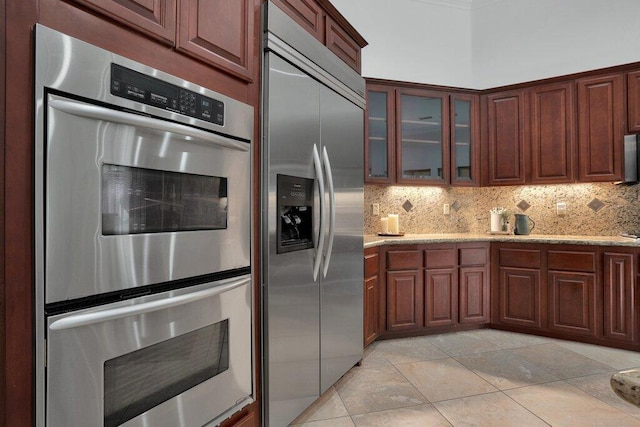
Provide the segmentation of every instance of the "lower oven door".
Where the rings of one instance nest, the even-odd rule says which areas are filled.
[[[222,281],[130,300],[96,308],[56,316],[48,318],[47,387],[47,425],[52,427],[65,426],[201,426],[211,422],[217,423],[253,400],[252,364],[251,277],[247,275]]]

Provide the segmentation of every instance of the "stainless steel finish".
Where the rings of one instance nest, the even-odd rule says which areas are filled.
[[[639,172],[640,162],[640,144],[638,140],[638,135],[632,134],[634,135],[625,135],[624,140],[624,156],[625,166],[623,183],[634,183],[640,180]]]
[[[323,224],[325,212],[325,201],[323,196],[325,192],[324,187],[324,180],[322,166],[318,152],[317,145],[313,144],[313,159],[316,178],[318,185],[318,194],[321,195],[319,204],[320,208],[319,215],[319,229],[316,253],[314,261],[313,274],[313,281],[317,280],[320,267],[323,257],[325,234],[323,231]]]
[[[266,11],[264,15],[266,32],[264,44],[266,49],[274,51],[321,82],[365,109],[365,83],[361,76],[332,53],[327,47],[319,43],[314,37],[297,25],[283,12],[277,7],[267,4]]]
[[[165,402],[126,423],[127,426],[201,426],[211,421],[211,413],[220,414],[243,401],[250,400],[252,395],[251,280],[249,274],[239,280],[243,283],[230,290],[159,310],[137,314],[126,314],[122,317],[66,329],[51,329],[53,325],[77,314],[65,314],[48,319],[49,333],[47,358],[49,367],[56,366],[48,375],[47,391],[49,396],[47,408],[47,426],[92,426],[103,425],[102,395],[103,391],[103,365],[105,361],[192,331],[228,318],[230,331],[230,358],[227,370],[172,399]],[[111,311],[119,308],[151,304],[211,290],[217,287],[220,283],[211,283],[188,289],[183,289],[108,305],[107,307],[86,310],[80,313],[98,315],[104,310]]]
[[[175,123],[144,116],[137,115],[79,102],[67,100],[50,100],[49,106],[57,110],[82,117],[94,119],[109,122],[141,127],[158,131],[170,132],[177,135],[195,138],[195,141],[201,141],[211,143],[223,148],[235,149],[241,151],[250,151],[250,146],[248,143],[239,141],[213,133],[199,130],[199,129]]]
[[[218,146],[198,139],[171,132],[82,117],[50,107],[68,101],[49,94],[45,209],[47,213],[45,233],[47,261],[45,267],[46,303],[55,302],[243,267],[250,266],[250,153]],[[100,165],[104,163],[195,174],[224,176],[229,179],[228,225],[226,230],[217,230],[110,236],[102,236],[101,195],[101,172]],[[82,109],[92,106],[74,101]]]
[[[239,279],[233,278],[218,282],[217,286],[206,289],[175,296],[171,296],[167,298],[143,303],[135,303],[132,301],[127,305],[111,308],[73,314],[50,323],[49,330],[60,330],[76,328],[82,326],[86,326],[131,316],[144,314],[179,306],[227,292],[241,286],[249,285],[251,281],[251,276],[244,276]]]
[[[329,194],[329,207],[330,205],[329,218],[328,241],[326,253],[324,259],[323,277],[326,277],[330,263],[335,233],[335,192],[333,182],[333,175],[327,150],[325,145],[323,148],[323,164],[326,171]],[[322,195],[325,192],[321,192]]]
[[[363,236],[363,160],[364,98],[318,64],[339,63],[335,56],[314,40],[310,44],[316,46],[310,51],[299,51],[307,42],[293,41],[286,34],[298,34],[295,23],[268,4],[268,33],[265,39],[262,128],[263,139],[262,242],[263,371],[264,423],[276,427],[287,425],[325,390],[362,358],[363,347]],[[319,171],[317,179],[324,180],[323,187],[314,198],[314,229],[318,234],[316,249],[276,254],[276,175],[282,174],[315,179],[315,171]],[[314,254],[320,255],[323,274],[313,280]],[[277,36],[271,32],[274,15],[278,21]],[[308,59],[319,53],[328,57],[312,62]],[[325,240],[323,249],[318,246],[323,235]],[[314,146],[323,153],[316,157]],[[364,90],[364,80],[357,76]],[[327,203],[328,209],[320,208]]]

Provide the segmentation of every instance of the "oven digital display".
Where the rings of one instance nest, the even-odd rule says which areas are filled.
[[[101,171],[102,181],[102,235],[117,235],[226,229],[228,224],[228,199],[227,178],[165,171],[108,164],[104,164]]]
[[[104,364],[104,427],[114,427],[121,425],[127,421],[225,371],[229,368],[229,318],[222,321],[133,352],[108,360]]]

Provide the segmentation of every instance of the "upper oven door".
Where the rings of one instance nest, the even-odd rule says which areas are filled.
[[[173,122],[107,108],[49,94],[47,98],[45,165],[45,267],[45,303],[56,302],[250,266],[250,143]]]

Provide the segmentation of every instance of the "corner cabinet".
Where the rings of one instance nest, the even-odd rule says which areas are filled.
[[[479,96],[471,93],[453,93],[437,90],[429,90],[381,84],[376,84],[374,79],[367,82],[367,118],[365,148],[365,182],[390,184],[476,186],[480,184],[480,133]]]

